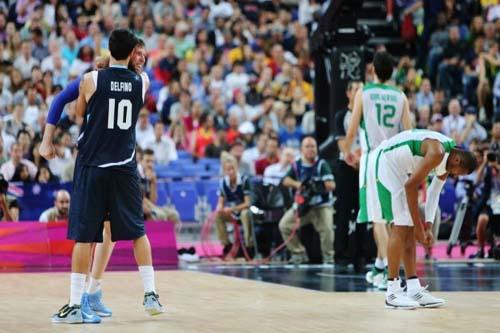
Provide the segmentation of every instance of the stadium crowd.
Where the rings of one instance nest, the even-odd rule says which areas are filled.
[[[110,32],[115,28],[129,28],[146,43],[147,59],[145,70],[152,81],[144,108],[140,113],[136,133],[139,151],[153,151],[156,165],[167,165],[178,158],[179,151],[188,151],[195,159],[218,158],[226,150],[236,158],[240,173],[263,176],[267,170],[279,170],[281,151],[298,154],[302,138],[315,133],[315,120],[313,92],[314,69],[309,50],[309,35],[316,25],[315,19],[325,0],[261,0],[225,1],[221,0],[97,1],[20,0],[0,2],[0,172],[8,182],[67,182],[72,180],[76,148],[75,144],[82,120],[75,115],[75,104],[67,105],[56,136],[57,158],[48,162],[39,155],[38,150],[51,101],[68,83],[94,67],[96,57],[108,56],[107,43]],[[477,152],[479,158],[500,147],[490,144],[500,141],[500,56],[497,39],[500,33],[500,7],[495,0],[387,0],[388,20],[399,26],[407,45],[406,54],[396,59],[393,82],[408,95],[415,127],[435,130],[454,138],[458,143]],[[150,181],[157,179],[153,169],[142,175]],[[477,177],[477,186],[484,186],[484,179]]]

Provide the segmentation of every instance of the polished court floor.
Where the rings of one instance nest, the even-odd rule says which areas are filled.
[[[340,275],[332,266],[312,265],[302,265],[298,266],[284,265],[212,264],[208,265],[195,265],[185,267],[189,269],[252,280],[268,282],[321,291],[332,292],[354,292],[375,291],[365,282],[364,274],[354,274],[352,270]],[[500,263],[489,260],[466,262],[455,261],[431,263],[418,263],[417,271],[423,282],[429,285],[429,290],[434,291],[500,291]]]
[[[292,267],[288,266],[252,267],[248,265],[233,265],[211,264],[185,267],[181,270],[157,271],[156,284],[160,299],[168,310],[164,315],[153,318],[148,317],[142,310],[142,288],[138,273],[134,271],[106,273],[103,288],[105,301],[114,311],[113,317],[98,325],[56,325],[50,323],[50,315],[67,301],[69,293],[69,275],[65,273],[0,273],[0,332],[135,332],[263,332],[427,332],[498,332],[498,316],[500,312],[499,264],[486,262],[470,266],[465,264],[438,264],[420,267],[429,273],[428,281],[437,296],[445,298],[447,303],[444,308],[407,311],[388,310],[384,308],[383,293],[371,290],[364,284],[362,276],[350,275],[337,275],[332,267]]]

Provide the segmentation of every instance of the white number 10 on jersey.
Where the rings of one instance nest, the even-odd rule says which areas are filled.
[[[117,111],[117,125],[119,129],[123,130],[127,130],[131,127],[132,121],[132,104],[130,100],[126,99],[122,99],[118,104]],[[109,99],[108,122],[108,129],[115,129],[115,99]]]

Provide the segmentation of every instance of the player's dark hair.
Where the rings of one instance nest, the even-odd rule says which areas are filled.
[[[138,41],[134,34],[130,31],[126,29],[117,29],[113,30],[109,39],[109,49],[112,57],[117,60],[124,60],[129,57],[133,49],[137,45]]]
[[[460,157],[460,162],[461,166],[467,170],[467,174],[469,174],[473,172],[477,167],[477,161],[473,152],[467,150],[455,149],[454,148],[455,153]]]
[[[154,155],[154,151],[152,149],[146,148],[148,149],[144,149],[142,153],[144,155]]]
[[[387,52],[383,51],[381,52],[377,52],[374,57],[373,62],[375,73],[382,84],[391,78],[393,71],[393,61],[392,56]]]

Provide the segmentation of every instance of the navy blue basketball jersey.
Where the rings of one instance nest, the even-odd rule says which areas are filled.
[[[88,102],[80,136],[78,140],[78,155],[79,163],[83,165],[101,167],[128,166],[136,168],[135,153],[136,141],[135,128],[139,113],[144,103],[145,88],[144,77],[123,67],[115,67],[91,72],[97,89]]]

